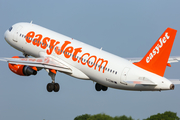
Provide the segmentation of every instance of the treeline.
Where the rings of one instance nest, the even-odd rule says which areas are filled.
[[[136,120],[134,119],[130,116],[131,117],[124,116],[126,115],[121,116],[117,116],[113,117],[110,116],[105,114],[95,114],[97,115],[83,114],[85,115],[81,115],[74,118],[74,120]],[[176,115],[178,114],[170,111],[167,111],[163,113],[159,113],[155,115],[153,115],[145,119],[142,120],[180,120],[180,118]]]

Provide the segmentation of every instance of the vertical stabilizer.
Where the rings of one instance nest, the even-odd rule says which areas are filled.
[[[151,72],[161,76],[164,76],[164,74],[167,64],[170,54],[173,44],[176,34],[177,30],[171,28],[167,28],[165,31],[152,47],[140,62],[134,63],[137,66]]]

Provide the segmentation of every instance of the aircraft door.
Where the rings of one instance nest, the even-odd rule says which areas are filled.
[[[22,28],[22,26],[18,26],[13,35],[13,40],[14,42],[18,42],[17,36],[18,38],[20,31]]]
[[[127,78],[128,73],[130,69],[131,68],[125,67],[122,73],[121,72],[120,83],[125,84],[127,83],[125,82]]]

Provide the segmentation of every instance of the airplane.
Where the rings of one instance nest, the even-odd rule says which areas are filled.
[[[80,79],[86,80],[90,80],[96,83],[95,86],[96,91],[107,91],[108,87],[118,89],[136,91],[155,91],[170,90],[174,90],[175,84],[180,84],[180,82],[178,79],[170,80],[164,77],[166,66],[171,66],[170,62],[171,63],[178,62],[180,59],[180,57],[169,57],[173,45],[177,30],[168,27],[147,53],[142,59],[125,59],[89,45],[74,39],[58,33],[30,22],[30,23],[25,22],[21,22],[13,25],[7,30],[5,32],[4,37],[9,45],[23,53],[24,56],[15,56],[11,58],[0,58],[0,60],[8,62],[9,68],[14,73],[21,76],[25,76],[36,75],[39,70],[45,69],[48,73],[52,80],[52,82],[48,83],[46,87],[48,92],[58,92],[60,89],[60,85],[55,82],[55,77],[57,72],[61,72],[73,77]]]

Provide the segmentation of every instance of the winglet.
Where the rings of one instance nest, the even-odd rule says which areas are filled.
[[[167,28],[165,31],[152,47],[140,62],[134,63],[137,66],[141,68],[156,74],[162,76],[163,78],[167,64],[170,54],[173,44],[176,34],[177,30],[171,28]]]

